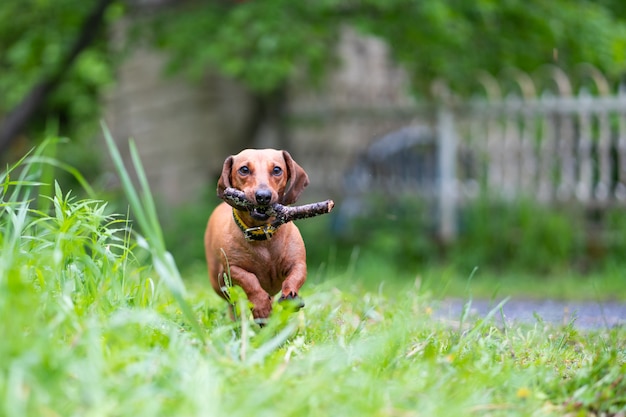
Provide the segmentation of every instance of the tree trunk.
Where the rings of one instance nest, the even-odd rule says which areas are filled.
[[[103,22],[105,13],[108,7],[115,0],[99,0],[84,22],[82,28],[72,47],[52,74],[44,77],[40,82],[36,84],[18,105],[5,116],[0,125],[0,155],[4,153],[23,130],[38,110],[45,102],[47,98],[58,86],[79,55],[92,43],[98,34]]]

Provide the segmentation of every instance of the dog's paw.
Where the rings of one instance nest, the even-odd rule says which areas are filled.
[[[284,303],[294,309],[294,311],[295,311],[299,310],[305,306],[303,299],[296,294],[295,294],[291,292],[285,296],[284,294],[280,297],[278,301],[281,303]]]
[[[269,295],[265,294],[258,297],[251,297],[250,300],[253,305],[252,311],[255,322],[261,323],[267,320],[270,315],[272,308],[272,299]]]

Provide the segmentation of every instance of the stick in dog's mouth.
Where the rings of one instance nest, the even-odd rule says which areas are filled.
[[[241,191],[230,187],[225,189],[223,193],[220,197],[227,203],[234,208],[241,210],[248,210],[255,219],[260,220],[266,220],[271,217],[277,217],[272,223],[275,226],[296,220],[308,218],[328,213],[334,208],[334,202],[330,200],[298,206],[285,206],[278,203],[268,206],[258,206],[246,199],[245,194]]]

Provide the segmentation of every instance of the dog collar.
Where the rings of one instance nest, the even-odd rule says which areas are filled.
[[[233,209],[233,217],[236,224],[244,234],[245,239],[248,241],[262,241],[271,239],[278,228],[278,227],[271,224],[267,224],[262,226],[252,227],[248,227],[238,213],[237,210]]]

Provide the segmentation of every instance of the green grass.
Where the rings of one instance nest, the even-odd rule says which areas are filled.
[[[106,202],[75,197],[56,186],[49,198],[49,210],[38,209],[36,196],[41,164],[34,157],[0,178],[0,377],[0,415],[5,416],[343,416],[588,415],[619,415],[626,412],[626,328],[579,333],[572,326],[552,327],[540,323],[504,328],[493,319],[498,310],[478,320],[459,317],[458,324],[439,320],[432,314],[438,300],[426,276],[421,285],[385,286],[364,285],[349,281],[359,273],[358,261],[345,271],[316,270],[302,292],[307,307],[294,314],[277,307],[268,326],[260,330],[246,314],[235,324],[228,319],[226,304],[210,291],[203,269],[182,277],[163,244],[159,225],[155,220],[149,190],[125,185],[135,220],[130,224],[127,214],[109,214]]]
[[[357,282],[370,291],[376,291],[381,285],[388,292],[401,291],[417,283],[423,292],[437,299],[449,297],[459,298],[471,296],[475,298],[486,299],[512,297],[520,299],[544,299],[582,301],[619,301],[626,302],[626,270],[623,263],[619,265],[607,263],[602,268],[585,274],[573,268],[546,272],[511,270],[496,271],[477,266],[470,269],[452,265],[446,266],[442,264],[404,267],[395,263],[387,263],[383,257],[357,250],[353,251],[352,260],[343,266],[339,266],[330,255],[328,261],[315,263],[309,261],[309,282],[322,282],[329,276],[352,282]],[[304,234],[305,243],[308,237]]]
[[[614,269],[607,266],[604,270],[592,272],[585,275],[576,271],[560,271],[547,274],[513,271],[500,272],[484,271],[479,268],[473,273],[469,271],[462,271],[457,268],[430,268],[425,270],[423,274],[419,275],[423,285],[437,298],[454,297],[466,297],[470,296],[480,299],[486,299],[510,297],[521,299],[538,300],[542,299],[580,301],[626,301],[626,274],[623,269]]]

